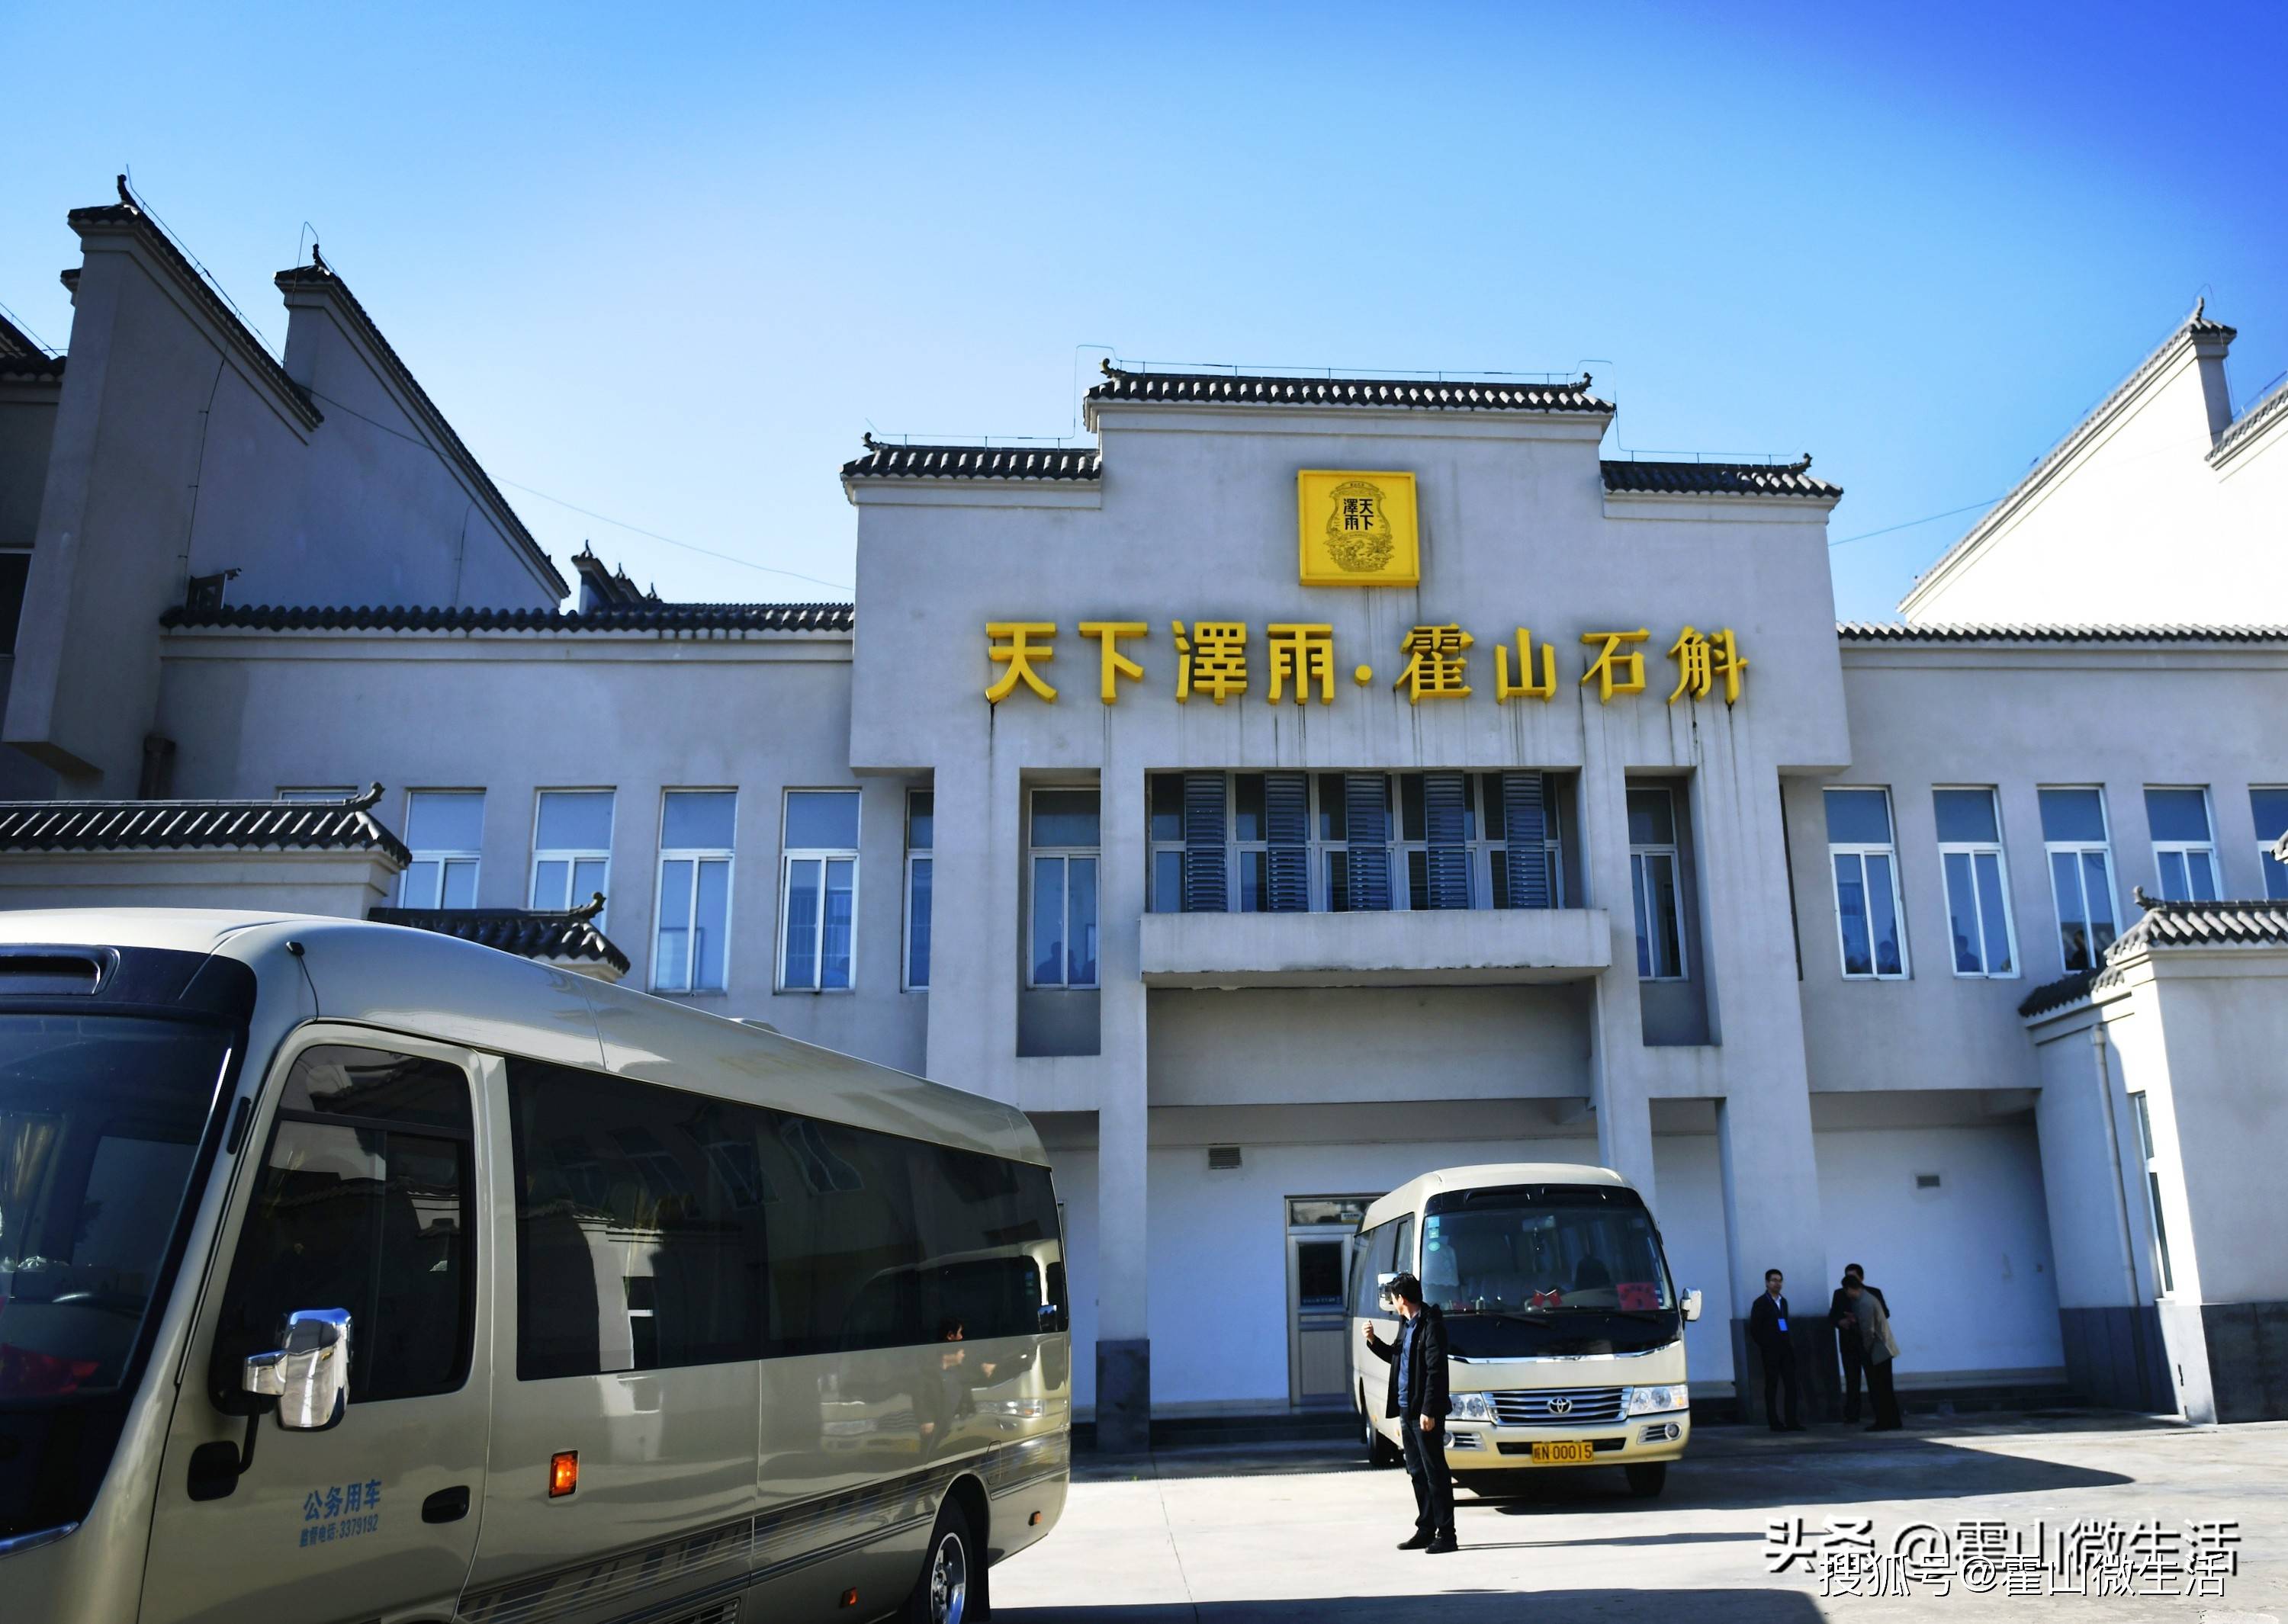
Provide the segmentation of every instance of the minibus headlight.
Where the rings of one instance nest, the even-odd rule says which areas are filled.
[[[1498,1419],[1491,1395],[1484,1391],[1450,1394],[1450,1417],[1461,1420],[1491,1422]]]
[[[1631,1415],[1687,1409],[1689,1406],[1688,1389],[1686,1383],[1633,1387],[1629,1389],[1625,1414]]]

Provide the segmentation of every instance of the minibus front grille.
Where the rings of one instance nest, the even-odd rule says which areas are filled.
[[[1499,1423],[1508,1426],[1608,1425],[1621,1418],[1624,1390],[1618,1387],[1498,1391],[1492,1395]]]

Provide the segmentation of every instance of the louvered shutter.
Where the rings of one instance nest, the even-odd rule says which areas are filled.
[[[1275,912],[1301,912],[1309,910],[1308,855],[1309,804],[1307,774],[1298,772],[1272,772],[1265,774],[1265,800],[1267,831],[1269,909]]]
[[[1428,906],[1434,908],[1467,908],[1470,905],[1470,853],[1466,837],[1468,780],[1464,772],[1427,772],[1423,776],[1426,846],[1426,860]]]
[[[1353,911],[1386,911],[1391,907],[1389,823],[1386,781],[1381,774],[1345,774],[1349,905]]]
[[[1187,912],[1228,912],[1226,833],[1226,780],[1221,772],[1192,772],[1184,775],[1183,909]]]
[[[1502,773],[1506,859],[1507,905],[1513,908],[1546,908],[1552,906],[1545,868],[1546,823],[1544,774],[1518,772]]]

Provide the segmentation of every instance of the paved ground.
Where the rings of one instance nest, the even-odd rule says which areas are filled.
[[[1516,1497],[1460,1496],[1458,1554],[1436,1558],[1392,1549],[1410,1530],[1412,1501],[1402,1472],[1367,1470],[1348,1451],[1318,1446],[1188,1452],[1116,1463],[1083,1458],[1064,1522],[1051,1540],[994,1572],[995,1617],[1003,1624],[1508,1624],[1522,1620],[1782,1624],[1900,1617],[2153,1619],[2230,1624],[2288,1619],[2288,1423],[2197,1431],[2128,1416],[2016,1416],[1948,1422],[1877,1438],[1838,1427],[1799,1437],[1704,1426],[1657,1501],[1628,1500],[1617,1471],[1548,1470]],[[2122,1525],[2238,1520],[2240,1570],[2220,1598],[2028,1596],[1917,1589],[1911,1599],[1823,1596],[1809,1573],[1770,1574],[1766,1527],[1798,1517],[1818,1536],[1831,1518],[1871,1518],[1881,1552],[1902,1527],[1927,1522],[1951,1535],[1963,1519],[1998,1519],[2029,1534],[2039,1521],[2054,1533],[2081,1519]]]

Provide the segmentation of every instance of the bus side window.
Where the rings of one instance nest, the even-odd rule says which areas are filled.
[[[1417,1272],[1414,1258],[1414,1236],[1415,1222],[1412,1215],[1409,1214],[1397,1221],[1396,1236],[1392,1262],[1386,1266],[1393,1272]]]
[[[245,1358],[276,1347],[285,1316],[301,1309],[346,1309],[352,1316],[351,1399],[360,1403],[457,1390],[468,1375],[473,1329],[472,1122],[467,1077],[454,1064],[360,1047],[323,1044],[306,1050],[294,1062],[238,1241],[217,1326],[209,1380],[217,1407],[242,1414],[242,1372]]]

